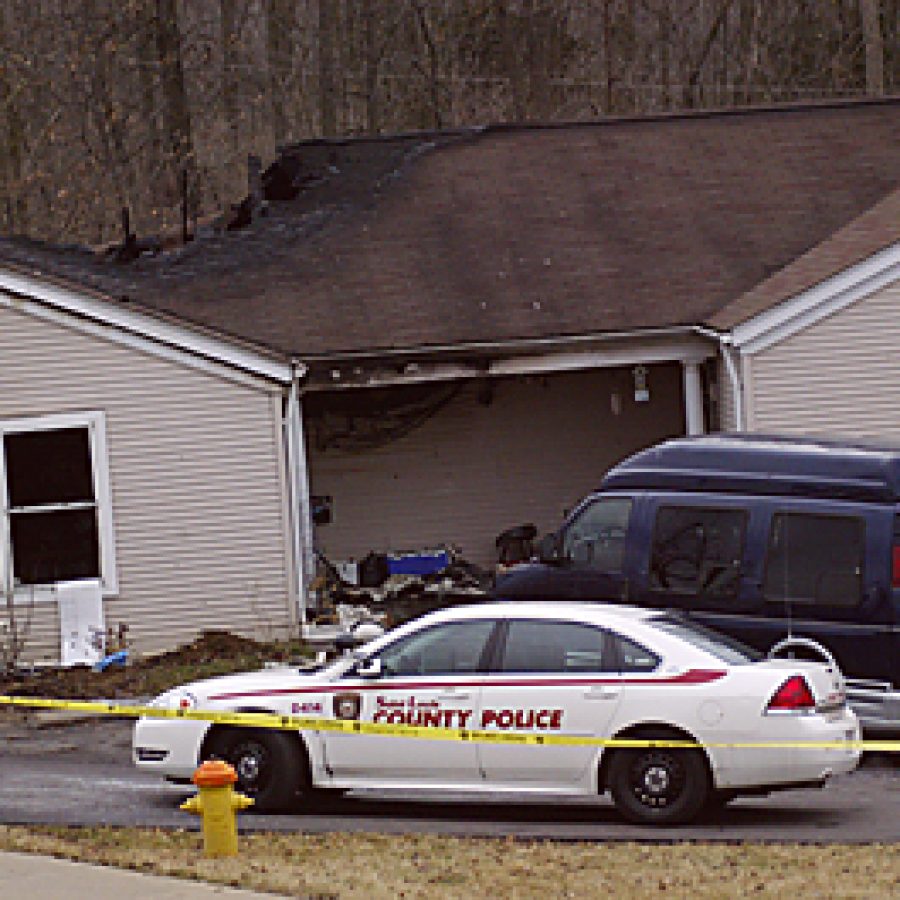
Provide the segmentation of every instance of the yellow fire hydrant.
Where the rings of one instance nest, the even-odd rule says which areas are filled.
[[[229,763],[219,760],[210,760],[201,764],[192,777],[192,781],[199,789],[198,794],[190,798],[181,805],[181,809],[201,815],[205,855],[212,858],[238,855],[237,839],[236,812],[253,804],[253,799],[234,791],[232,786],[237,780],[236,772]]]

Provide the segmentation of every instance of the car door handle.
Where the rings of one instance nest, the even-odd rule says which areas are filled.
[[[470,698],[470,693],[465,691],[447,690],[437,694],[437,698],[440,700],[466,700]]]
[[[619,687],[594,687],[590,688],[584,692],[584,698],[590,700],[611,700],[619,697]]]

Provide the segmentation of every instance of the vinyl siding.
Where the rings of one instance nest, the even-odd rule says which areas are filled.
[[[563,512],[598,485],[607,468],[630,453],[666,437],[684,433],[681,366],[676,364],[649,367],[650,403],[634,403],[631,369],[612,369],[544,377],[508,378],[495,381],[491,405],[478,403],[478,385],[470,383],[436,415],[409,434],[387,446],[357,454],[317,449],[315,428],[308,429],[312,493],[333,495],[333,522],[316,529],[317,546],[332,559],[362,558],[369,550],[409,551],[448,544],[458,546],[465,557],[484,566],[495,562],[495,535],[512,526],[532,521],[542,533],[559,526]],[[616,391],[622,399],[621,415],[612,414],[610,395]]]
[[[281,393],[242,384],[11,309],[0,308],[0,419],[101,410],[105,416],[119,592],[104,603],[107,626],[125,622],[136,651],[151,651],[173,646],[206,629],[224,629],[255,636],[285,633],[292,622],[283,503],[284,475],[280,437]],[[50,660],[58,655],[58,628],[55,603],[37,603],[29,655]]]
[[[780,342],[752,356],[748,386],[752,401],[748,404],[752,430],[800,434],[814,434],[900,443],[900,363],[896,354],[900,343],[900,281],[872,294]]]

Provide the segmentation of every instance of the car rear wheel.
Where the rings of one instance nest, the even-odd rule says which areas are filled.
[[[609,768],[608,781],[613,799],[620,813],[628,820],[636,824],[675,825],[690,821],[700,812],[710,794],[710,780],[707,764],[700,750],[657,748],[617,750]]]
[[[285,810],[296,804],[307,782],[305,765],[293,736],[277,731],[239,728],[222,731],[214,735],[205,753],[204,757],[224,759],[233,766],[238,778],[235,789],[254,799],[254,809],[263,812]]]

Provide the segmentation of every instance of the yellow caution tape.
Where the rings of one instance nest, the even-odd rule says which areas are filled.
[[[301,716],[188,709],[172,709],[149,706],[122,705],[110,702],[0,696],[0,706],[63,710],[83,713],[133,718],[178,719],[239,726],[285,730],[323,731],[444,741],[452,740],[515,745],[589,746],[627,748],[664,748],[759,749],[817,749],[856,750],[872,752],[900,752],[900,740],[790,741],[725,742],[699,744],[688,740],[612,738],[545,733],[506,731],[489,731],[391,724]]]

